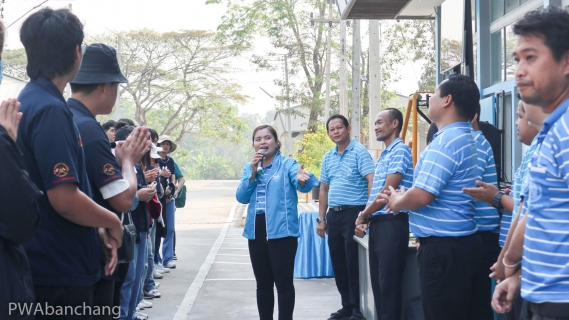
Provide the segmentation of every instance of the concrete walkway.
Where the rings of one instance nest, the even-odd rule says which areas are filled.
[[[189,190],[187,207],[176,212],[177,243],[176,252],[178,257],[177,268],[158,281],[162,284],[159,288],[163,298],[150,300],[154,303],[153,308],[142,310],[152,319],[258,319],[255,294],[255,283],[247,247],[247,240],[241,236],[243,229],[240,225],[240,218],[245,206],[237,204],[234,196],[238,181],[191,181],[186,184]],[[329,314],[340,308],[340,296],[336,289],[333,279],[295,279],[296,301],[294,319],[326,319]],[[302,211],[312,208],[300,205]],[[275,320],[279,307],[275,304]]]

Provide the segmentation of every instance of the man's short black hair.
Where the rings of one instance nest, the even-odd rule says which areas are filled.
[[[134,128],[135,124],[133,121],[133,120],[126,118],[122,118],[117,121],[118,124],[120,122],[125,123],[129,126],[133,126]]]
[[[478,87],[472,78],[464,75],[454,74],[449,77],[447,82],[445,81],[439,85],[440,97],[442,98],[448,95],[451,95],[456,109],[457,115],[462,118],[468,121],[472,119],[476,111],[476,109],[480,99],[480,93]]]
[[[88,95],[94,92],[101,84],[84,84],[70,83],[70,85],[72,93],[80,93],[84,95]]]
[[[335,119],[341,119],[343,123],[346,128],[349,126],[349,122],[348,122],[347,118],[342,115],[338,114],[334,114],[328,119],[326,123],[326,128],[328,132],[329,130],[329,125],[330,121],[331,121]]]
[[[400,133],[402,129],[403,125],[403,115],[401,111],[395,108],[387,108],[382,110],[383,111],[388,111],[389,118],[390,122],[393,122],[394,120],[398,120],[398,125],[397,129],[398,133]]]
[[[75,63],[75,55],[77,46],[81,46],[84,38],[83,27],[78,18],[67,9],[54,10],[50,8],[44,8],[29,16],[22,25],[20,31],[20,40],[24,46],[28,61],[26,70],[29,77],[34,80],[41,76],[51,79],[57,76],[62,76],[70,74],[73,70]]]
[[[565,53],[569,51],[569,13],[561,8],[551,6],[543,9],[527,12],[523,18],[513,25],[513,33],[519,36],[526,36],[533,35],[544,39],[544,43],[551,49],[554,59],[559,62]]]
[[[115,136],[115,141],[122,141],[127,139],[130,134],[131,134],[134,129],[134,127],[126,126],[127,127],[123,127],[117,130]]]
[[[115,126],[115,121],[113,120],[110,120],[106,121],[106,122],[102,124],[102,128],[106,131],[107,131],[111,128],[114,128]]]

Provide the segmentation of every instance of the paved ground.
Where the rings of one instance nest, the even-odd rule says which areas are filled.
[[[247,248],[247,240],[241,236],[243,229],[240,225],[240,216],[246,206],[236,204],[235,195],[238,181],[190,181],[185,183],[188,188],[188,200],[184,209],[178,209],[176,216],[177,243],[176,250],[178,267],[158,281],[162,283],[159,289],[163,298],[151,300],[155,306],[143,311],[153,320],[174,319],[258,319],[255,295],[255,283]],[[333,279],[295,279],[296,296],[295,319],[324,319],[333,311],[339,308],[340,297],[335,287]],[[277,314],[275,305],[275,319]]]

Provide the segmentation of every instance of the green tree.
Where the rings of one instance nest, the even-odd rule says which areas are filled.
[[[4,73],[11,76],[24,80],[29,80],[26,70],[27,62],[27,57],[24,49],[22,47],[21,49],[5,50],[2,53],[2,58],[6,63]]]
[[[122,98],[133,102],[135,109],[134,117],[137,122],[157,129],[158,133],[171,135],[179,144],[188,134],[198,134],[227,141],[239,142],[240,132],[245,129],[245,122],[238,117],[235,104],[244,103],[248,98],[240,93],[241,87],[229,78],[230,65],[229,58],[234,55],[234,51],[216,41],[216,33],[198,30],[184,30],[177,32],[160,33],[146,29],[128,32],[114,32],[93,37],[90,42],[101,42],[117,47],[120,38],[120,59],[121,69],[128,80],[128,84],[121,86]]]
[[[329,138],[327,134],[325,124],[319,124],[316,131],[311,133],[309,132],[304,134],[302,141],[297,141],[296,145],[296,149],[301,151],[294,152],[293,156],[300,164],[304,164],[304,168],[308,171],[314,173],[318,177],[320,176],[321,166],[324,154],[327,151],[334,147],[335,145]]]

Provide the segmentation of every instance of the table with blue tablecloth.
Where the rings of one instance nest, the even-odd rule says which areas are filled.
[[[328,236],[324,239],[317,235],[316,231],[317,225],[316,219],[318,216],[318,212],[301,212],[299,215],[299,222],[300,236],[298,240],[298,247],[295,260],[294,273],[294,278],[334,277],[327,240]]]

